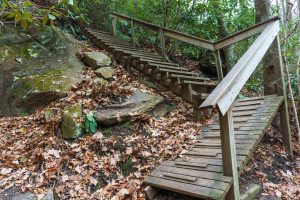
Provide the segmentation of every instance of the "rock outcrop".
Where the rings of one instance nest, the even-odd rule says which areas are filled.
[[[19,115],[32,113],[37,107],[44,106],[53,101],[66,96],[72,86],[81,81],[80,77],[80,73],[84,66],[76,56],[80,46],[78,42],[57,28],[46,27],[42,29],[38,28],[25,30],[12,24],[1,25],[0,34],[0,94],[2,98],[0,102],[0,115],[9,116]]]
[[[105,67],[110,67],[112,63],[111,58],[107,55],[101,52],[84,52],[83,55],[83,61],[86,65],[91,67],[93,70],[97,70],[98,68]]]
[[[150,94],[139,91],[137,91],[129,98],[123,103],[110,105],[104,108],[99,108],[96,112],[96,119],[97,123],[101,125],[110,126],[123,123],[129,120],[132,115],[138,114],[142,114],[150,111],[154,109],[157,105],[161,104],[164,100],[164,98],[160,96]]]

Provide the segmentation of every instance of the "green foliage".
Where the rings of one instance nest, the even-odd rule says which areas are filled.
[[[84,117],[84,124],[85,132],[95,134],[96,132],[97,124],[96,120],[96,116],[93,114],[86,114]]]

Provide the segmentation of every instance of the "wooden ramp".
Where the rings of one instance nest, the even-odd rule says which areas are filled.
[[[205,127],[196,144],[192,146],[190,150],[181,157],[174,160],[165,161],[153,171],[149,175],[144,181],[144,184],[157,188],[168,190],[199,198],[208,199],[224,199],[232,184],[232,178],[223,175],[222,156],[220,133],[220,127],[217,119],[214,123]],[[266,96],[236,100],[233,106],[233,112],[234,130],[236,149],[238,172],[241,173],[244,167],[256,149],[267,128],[268,128],[283,101],[283,97],[279,96]]]

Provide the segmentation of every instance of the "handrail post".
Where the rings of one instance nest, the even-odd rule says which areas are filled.
[[[116,17],[113,16],[112,20],[113,34],[115,37],[116,35],[116,27],[117,21]]]
[[[132,19],[131,22],[132,34],[132,38],[133,46],[136,47],[136,43],[135,32],[134,22]]]
[[[233,178],[233,184],[231,188],[226,197],[226,199],[235,200],[239,200],[240,198],[239,186],[238,175],[237,167],[236,148],[234,130],[233,118],[232,107],[231,107],[224,116],[220,113],[219,115],[220,125],[220,129],[221,143],[222,153],[223,175],[225,176],[229,176]]]
[[[218,50],[214,52],[215,59],[217,72],[218,77],[218,81],[221,82],[224,77],[222,68],[222,64],[220,54],[220,50]]]
[[[165,39],[164,31],[161,27],[160,30],[160,42],[162,54],[162,57],[164,61],[167,61],[167,56],[166,52]]]
[[[286,87],[284,81],[284,76],[282,60],[281,53],[279,38],[279,36],[277,36],[274,40],[269,50],[270,51],[269,56],[272,60],[271,59],[271,64],[264,69],[264,81],[265,95],[269,95],[276,94],[280,96],[283,96],[284,100],[279,109],[280,115],[280,121],[281,131],[283,139],[283,142],[287,148],[290,155],[293,153],[292,148],[291,133],[289,120],[288,105],[286,93]]]

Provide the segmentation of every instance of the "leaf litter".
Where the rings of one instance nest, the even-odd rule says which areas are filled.
[[[92,70],[84,70],[81,75],[87,79],[74,86],[67,97],[52,103],[46,108],[38,110],[35,114],[24,117],[12,117],[0,118],[0,192],[14,186],[20,187],[23,192],[30,191],[39,194],[45,193],[49,188],[53,189],[61,199],[111,199],[115,200],[130,199],[145,199],[142,183],[145,176],[161,162],[170,158],[174,158],[188,150],[188,146],[194,142],[197,135],[201,134],[202,125],[213,123],[211,119],[206,119],[200,122],[194,122],[193,117],[192,107],[170,92],[165,91],[161,88],[154,90],[142,84],[136,79],[136,75],[128,75],[121,66],[115,65],[114,70],[113,81],[106,86],[99,86],[92,81],[96,76]],[[61,138],[61,114],[63,109],[78,102],[82,103],[85,113],[89,113],[97,107],[107,105],[116,97],[125,98],[133,93],[137,89],[154,94],[158,93],[163,96],[169,101],[177,105],[177,108],[164,117],[157,118],[146,114],[140,115],[134,115],[131,121],[130,134],[124,134],[116,133],[106,137],[99,129],[94,135],[88,134],[74,141],[66,141]],[[299,199],[300,189],[299,145],[295,144],[295,155],[293,160],[288,157],[283,148],[281,140],[272,128],[266,135],[273,140],[263,142],[245,169],[241,179],[241,189],[247,180],[256,181],[262,185],[264,190],[263,195],[269,194],[286,199]],[[50,108],[56,111],[57,115],[52,121],[46,122],[44,118],[44,111]],[[285,162],[280,165],[274,165],[281,156]],[[92,95],[88,97],[86,91],[92,91]]]

